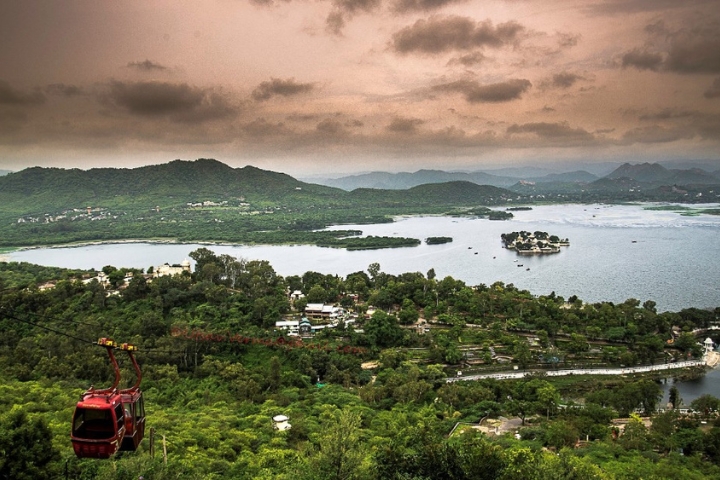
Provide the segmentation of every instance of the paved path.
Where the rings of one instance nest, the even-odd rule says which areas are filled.
[[[705,361],[699,360],[691,360],[672,363],[634,367],[618,368],[571,369],[563,370],[549,370],[543,372],[548,376],[585,375],[625,375],[630,374],[692,367],[705,366]],[[452,377],[446,378],[446,382],[450,383],[458,381],[476,380],[492,378],[497,379],[515,379],[536,373],[536,371],[508,371],[506,372],[481,374]]]

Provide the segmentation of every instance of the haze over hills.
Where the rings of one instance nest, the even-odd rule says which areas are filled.
[[[606,175],[599,176],[584,170],[561,172],[549,172],[545,169],[535,168],[517,168],[500,170],[506,175],[497,175],[481,171],[475,172],[448,172],[440,170],[420,170],[413,173],[403,172],[399,173],[375,172],[332,179],[315,179],[314,182],[350,191],[359,188],[369,188],[393,190],[398,189],[402,190],[425,184],[455,181],[465,181],[478,184],[507,188],[515,186],[519,183],[548,184],[541,190],[572,189],[573,184],[578,192],[587,185],[602,179],[616,180],[622,178],[629,178],[648,188],[666,185],[708,185],[720,183],[720,176],[699,168],[681,169],[669,169],[657,163],[631,164],[627,163],[618,166]],[[611,182],[601,182],[591,188],[598,189],[605,185],[614,189]]]
[[[552,195],[562,201],[614,201],[612,195],[631,193],[633,198],[617,198],[621,200],[674,200],[665,195],[665,190],[654,190],[663,187],[720,185],[720,177],[701,169],[668,169],[658,164],[622,164],[602,179],[586,171],[555,173],[521,179],[478,172],[469,173],[428,170],[400,174],[376,173],[338,179],[335,187],[303,182],[283,173],[269,171],[250,166],[234,168],[213,159],[200,159],[195,161],[174,160],[169,163],[128,169],[104,168],[85,170],[34,167],[0,177],[0,197],[5,213],[43,212],[97,205],[111,205],[127,208],[183,205],[188,202],[217,201],[251,202],[255,205],[283,205],[297,208],[321,205],[334,205],[345,208],[352,204],[370,207],[376,205],[397,206],[497,204],[507,199],[520,200],[519,196]],[[717,198],[712,189],[706,189],[705,198]],[[637,192],[643,192],[646,196],[637,198]],[[594,196],[583,196],[589,192]]]

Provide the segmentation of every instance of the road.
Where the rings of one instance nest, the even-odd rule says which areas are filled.
[[[585,375],[621,375],[694,367],[704,366],[707,364],[702,360],[693,360],[672,363],[634,367],[616,368],[571,369],[542,371],[548,376]],[[447,383],[459,381],[476,380],[493,378],[496,379],[517,379],[538,372],[536,371],[507,371],[509,372],[492,373],[472,375],[462,375],[455,377],[449,377],[445,379]]]

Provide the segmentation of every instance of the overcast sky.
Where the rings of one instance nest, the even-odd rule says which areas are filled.
[[[178,159],[215,158],[234,167],[251,165],[295,175],[378,170],[411,172],[420,168],[477,169],[500,165],[543,164],[573,160],[638,162],[674,159],[720,159],[720,0],[339,0],[71,1],[0,0],[0,169],[17,170],[35,165],[87,168],[103,166],[133,167]]]

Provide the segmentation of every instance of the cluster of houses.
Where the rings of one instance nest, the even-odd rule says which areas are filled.
[[[204,201],[202,202],[188,202],[186,205],[191,208],[209,207],[224,206],[225,206],[229,203],[226,201],[217,202],[211,201]]]
[[[308,303],[304,309],[302,319],[294,319],[277,321],[275,325],[276,329],[285,331],[291,336],[309,336],[321,330],[328,328],[335,328],[342,321],[346,325],[350,325],[355,323],[357,319],[357,315],[348,313],[343,307],[321,303]],[[294,302],[305,297],[305,296],[299,289],[288,293],[290,301]],[[357,302],[357,295],[352,294],[353,299]]]
[[[152,279],[164,276],[170,276],[183,274],[184,272],[191,273],[191,262],[186,258],[180,265],[171,265],[167,263],[152,268],[152,273],[142,274],[146,280],[151,281]],[[82,279],[82,283],[87,284],[96,281],[101,285],[107,289],[110,285],[109,275],[101,271],[94,276]],[[123,281],[124,286],[128,285],[135,275],[131,270],[125,274]],[[37,287],[41,290],[46,290],[55,287],[56,281],[51,281]]]
[[[118,218],[118,214],[113,214],[104,208],[98,207],[88,207],[85,209],[76,208],[64,211],[57,215],[49,214],[45,214],[41,216],[25,216],[17,218],[17,223],[52,223],[64,220],[74,221],[85,220],[95,221]]]
[[[356,317],[349,314],[342,307],[320,303],[308,303],[305,308],[301,319],[282,320],[275,323],[275,327],[279,330],[285,331],[292,336],[309,336],[321,330],[328,328],[335,328],[342,320],[346,325],[355,323]],[[302,298],[300,292],[292,292],[291,299]]]

